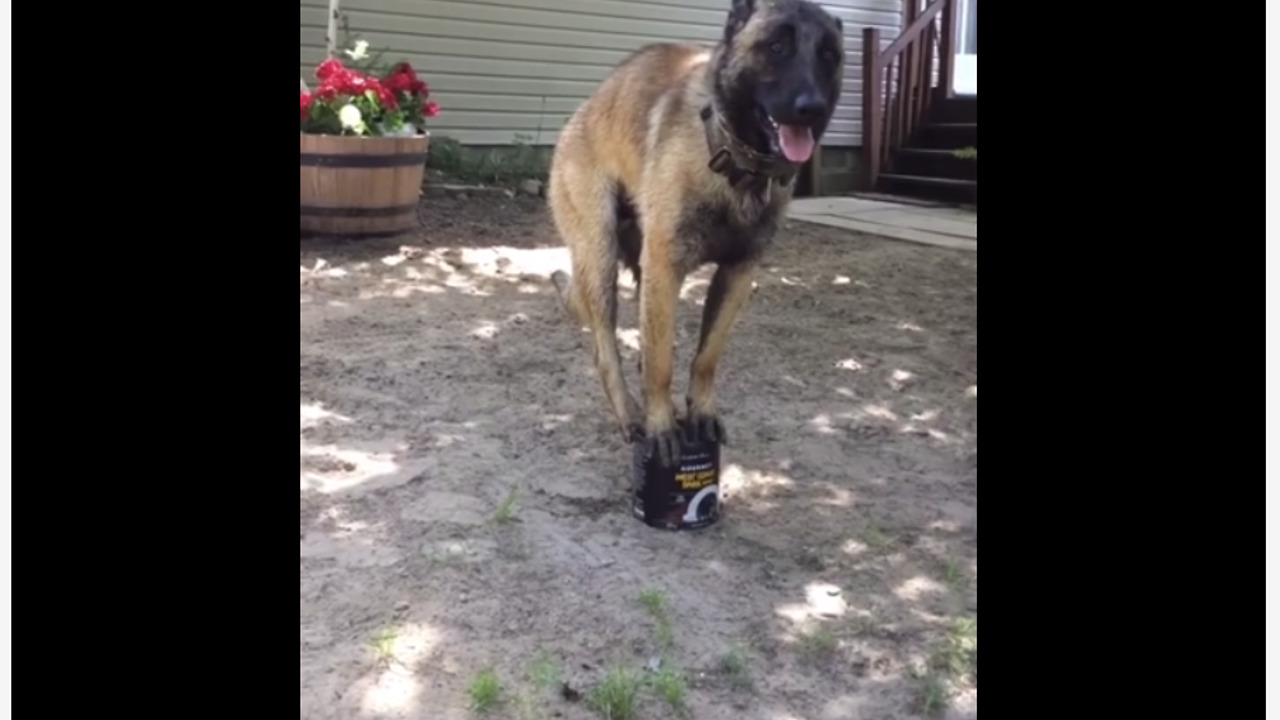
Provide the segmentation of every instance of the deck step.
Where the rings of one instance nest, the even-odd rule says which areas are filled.
[[[956,151],[977,147],[977,97],[952,96],[948,93],[937,93],[930,104],[923,125],[917,126],[901,146],[892,149],[880,171],[874,191],[950,204],[976,204],[977,188],[977,158],[957,157]]]
[[[927,123],[917,131],[911,141],[913,146],[928,149],[957,149],[965,147],[977,147],[977,123],[953,122]]]
[[[896,181],[900,181],[943,186],[964,187],[968,187],[977,188],[977,180],[967,180],[913,175],[891,174],[882,174],[880,178]]]
[[[954,96],[950,98],[935,99],[929,107],[929,117],[931,121],[947,123],[977,123],[977,97]]]
[[[977,160],[957,157],[955,149],[905,147],[894,151],[886,170],[891,174],[910,176],[944,178],[977,181]]]
[[[977,180],[972,180],[888,173],[879,176],[879,191],[951,203],[976,203],[977,195]]]

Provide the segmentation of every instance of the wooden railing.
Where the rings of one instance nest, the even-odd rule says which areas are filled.
[[[957,0],[933,0],[921,10],[921,0],[905,0],[904,31],[884,51],[880,51],[881,41],[879,28],[863,29],[862,125],[863,145],[863,180],[867,190],[874,190],[882,170],[894,149],[901,147],[925,119],[931,102],[938,93],[948,97],[952,95]]]

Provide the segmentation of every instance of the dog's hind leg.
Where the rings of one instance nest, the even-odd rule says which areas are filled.
[[[614,198],[607,183],[595,176],[569,167],[553,175],[549,195],[554,221],[571,255],[572,276],[557,270],[551,277],[565,310],[581,325],[586,325],[592,334],[594,362],[607,398],[625,440],[631,441],[639,437],[639,405],[626,388],[616,336],[618,295],[618,271],[619,251],[615,235],[616,225]]]
[[[616,231],[622,264],[630,274],[634,285],[634,301],[638,313],[641,290],[642,273],[639,265],[643,239],[639,225],[633,212],[619,212]],[[636,364],[637,373],[643,378],[643,353],[637,353]]]

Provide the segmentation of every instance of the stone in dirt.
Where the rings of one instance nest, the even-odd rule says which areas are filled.
[[[543,193],[543,183],[539,180],[530,178],[532,179],[526,179],[521,182],[519,187],[522,192],[528,195],[541,197]]]

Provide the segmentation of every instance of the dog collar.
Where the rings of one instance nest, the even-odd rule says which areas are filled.
[[[800,167],[783,158],[758,152],[736,138],[719,113],[716,113],[712,105],[708,104],[700,112],[711,157],[708,167],[714,172],[724,176],[734,188],[740,190],[749,189],[759,192],[767,191],[773,181],[786,188],[794,179]]]

